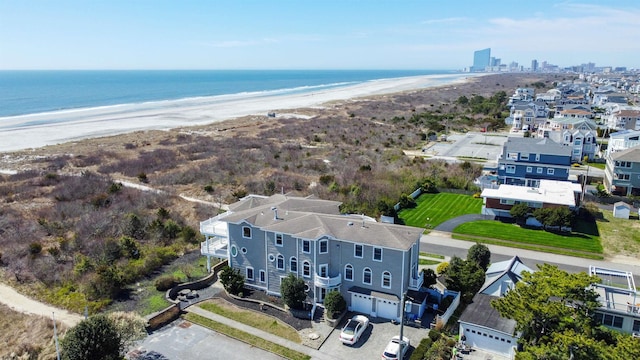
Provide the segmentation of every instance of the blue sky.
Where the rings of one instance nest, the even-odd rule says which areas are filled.
[[[206,1],[120,0],[0,0],[0,69],[461,69],[472,64],[474,50],[490,47],[493,55],[506,63],[516,61],[528,68],[534,58],[564,67],[593,61],[598,66],[624,66],[640,69],[640,0],[604,1],[581,0],[571,1],[527,1],[335,0],[263,0],[255,1],[233,0]]]

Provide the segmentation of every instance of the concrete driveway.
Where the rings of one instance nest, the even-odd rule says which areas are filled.
[[[370,318],[370,324],[368,328],[357,343],[352,346],[344,345],[339,339],[340,331],[348,319],[355,314],[349,313],[332,333],[319,350],[323,353],[342,359],[379,359],[386,346],[392,337],[400,334],[400,325],[391,323],[388,319]],[[403,335],[410,339],[411,347],[406,358],[408,359],[412,352],[422,339],[427,336],[428,330],[405,325],[403,329]]]

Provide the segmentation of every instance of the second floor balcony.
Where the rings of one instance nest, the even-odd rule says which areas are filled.
[[[341,274],[336,275],[338,276],[331,277],[329,276],[323,277],[316,273],[314,277],[314,284],[316,287],[325,288],[332,288],[337,287],[341,285]]]
[[[422,286],[423,285],[424,277],[423,271],[421,271],[416,275],[418,276],[412,276],[410,279],[409,283],[409,287],[410,289],[418,291]]]
[[[207,256],[211,256],[219,258],[228,258],[228,238],[223,238],[215,237],[213,238],[209,238],[205,241],[201,243],[201,255]]]

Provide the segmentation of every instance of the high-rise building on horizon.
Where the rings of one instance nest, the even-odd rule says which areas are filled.
[[[538,70],[538,61],[535,59],[533,59],[531,63],[531,72],[537,72]]]
[[[490,66],[491,52],[491,48],[485,48],[487,49],[478,50],[474,52],[474,58],[473,65],[471,68],[471,72],[481,72],[486,70],[486,68]]]

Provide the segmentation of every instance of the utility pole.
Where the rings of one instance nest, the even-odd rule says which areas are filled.
[[[59,345],[58,340],[56,323],[55,319],[55,315],[52,311],[52,316],[54,328],[54,334],[55,346],[56,350],[57,360],[60,360],[61,357],[60,356]]]

